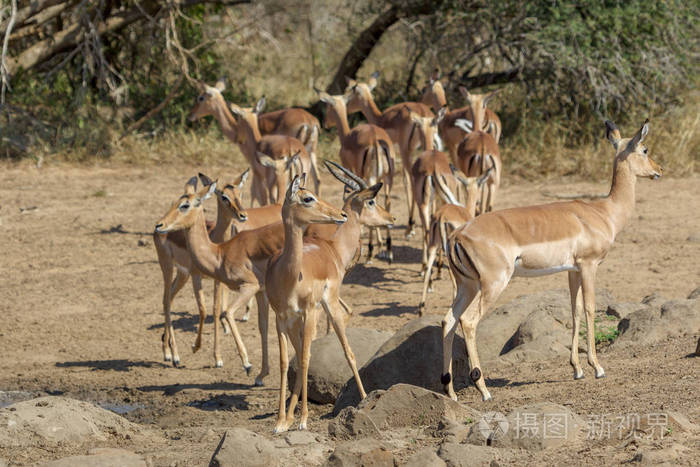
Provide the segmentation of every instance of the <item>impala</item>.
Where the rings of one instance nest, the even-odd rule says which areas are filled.
[[[513,275],[536,276],[568,271],[573,324],[570,360],[576,380],[584,377],[578,354],[579,319],[583,309],[586,315],[588,363],[594,368],[596,378],[604,378],[605,372],[597,359],[594,339],[595,297],[595,278],[598,266],[606,256],[617,235],[629,220],[635,206],[635,186],[637,177],[659,178],[662,168],[648,157],[648,150],[642,143],[648,132],[648,120],[632,138],[621,138],[619,130],[612,122],[606,121],[606,135],[615,150],[612,182],[609,194],[606,198],[587,202],[579,200],[503,210],[483,214],[455,231],[449,238],[447,253],[451,271],[457,284],[457,294],[451,309],[443,320],[443,371],[441,380],[447,394],[456,400],[452,382],[452,345],[457,321],[463,326],[470,368],[470,377],[485,400],[491,399],[480,366],[476,344],[476,329],[480,320],[487,315]]]
[[[465,205],[461,204],[445,185],[441,188],[442,192],[446,193],[449,199],[448,203],[438,208],[432,216],[428,233],[427,250],[427,259],[423,267],[424,279],[422,297],[419,307],[419,316],[423,315],[426,304],[427,293],[432,290],[432,267],[437,257],[438,261],[437,279],[439,279],[442,266],[442,256],[447,252],[447,240],[450,233],[476,216],[476,205],[482,186],[488,177],[492,167],[490,167],[486,173],[480,177],[465,177],[456,170],[454,176],[465,186],[466,196]],[[450,272],[453,285],[453,300],[456,289],[454,278]]]
[[[411,152],[420,144],[419,139],[414,137],[414,123],[410,115],[415,114],[422,117],[435,117],[428,106],[415,102],[405,102],[394,105],[388,108],[383,112],[379,110],[372,96],[372,90],[376,87],[378,72],[374,72],[367,83],[361,83],[354,80],[348,80],[348,85],[345,93],[350,93],[351,97],[347,103],[347,109],[348,113],[362,112],[369,123],[379,126],[385,129],[394,144],[398,145],[401,159],[407,205],[409,213],[412,205],[412,193],[410,182]],[[407,230],[407,237],[414,234],[414,227],[410,221]]]
[[[241,232],[226,242],[220,243],[213,243],[206,234],[206,227],[202,203],[216,192],[216,181],[200,192],[187,192],[180,197],[164,217],[156,224],[156,232],[165,233],[183,231],[193,265],[203,274],[212,277],[238,293],[238,297],[227,309],[228,324],[235,330],[234,311],[247,303],[254,296],[257,300],[259,318],[258,323],[262,344],[262,368],[255,381],[256,385],[263,385],[263,379],[269,372],[267,349],[267,324],[268,304],[261,286],[269,258],[282,248],[283,236],[280,223],[269,225],[258,229]],[[215,328],[215,358],[218,366],[223,365],[218,341],[219,325],[219,317],[215,315],[214,324]],[[221,305],[217,300],[219,293],[215,297],[215,310],[221,310]],[[248,374],[251,366],[245,357],[244,366]]]
[[[385,130],[375,124],[359,124],[351,130],[348,123],[346,105],[348,97],[341,95],[332,96],[326,93],[317,90],[320,100],[328,105],[325,126],[336,126],[340,143],[340,149],[339,154],[342,165],[361,178],[373,185],[380,181],[384,183],[385,193],[385,209],[389,212],[391,206],[390,193],[392,188],[395,166],[395,162],[392,142]],[[371,262],[373,255],[373,233],[376,233],[379,248],[381,248],[382,241],[379,229],[374,229],[370,232],[367,259],[367,263]],[[391,264],[393,260],[390,230],[387,228],[386,257]]]
[[[266,185],[268,176],[272,177],[270,171],[259,163],[257,150],[250,142],[246,140],[245,135],[230,110],[221,93],[225,88],[224,80],[219,80],[215,86],[209,86],[202,82],[198,83],[200,93],[196,99],[195,104],[187,117],[190,122],[211,115],[217,120],[225,136],[238,146],[253,171],[253,178],[251,186],[251,206],[257,201],[261,206],[268,205],[269,191]],[[300,123],[295,126],[290,126],[291,117],[280,120],[277,130],[286,134],[293,132],[293,136],[298,136],[298,128],[306,128],[306,123]],[[312,141],[308,143],[310,148],[315,151],[316,144]],[[312,171],[316,174],[315,164],[312,164]],[[267,123],[263,127],[268,129],[272,126]],[[311,117],[315,122],[317,128],[318,122],[315,118]],[[310,132],[317,134],[317,129]]]
[[[502,165],[498,144],[491,135],[477,128],[482,128],[484,113],[489,96],[468,93],[466,88],[460,86],[460,90],[467,99],[472,110],[473,123],[463,119],[459,119],[454,123],[468,133],[457,148],[457,158],[455,165],[467,176],[480,176],[484,174],[489,166],[494,166],[493,170],[482,190],[480,205],[480,212],[484,213],[493,209],[497,190],[500,184]]]
[[[180,360],[170,316],[171,302],[191,276],[199,313],[199,323],[197,337],[191,351],[196,352],[201,348],[202,332],[206,311],[201,280],[202,276],[198,269],[192,265],[185,238],[182,232],[172,232],[165,234],[154,232],[153,237],[163,277],[164,286],[163,299],[163,311],[165,320],[164,333],[162,339],[163,352],[165,361],[172,361],[174,366],[179,366]],[[217,207],[217,224],[208,232],[213,242],[222,242],[228,240],[235,231],[246,226],[247,215],[241,204],[238,192],[245,182],[248,175],[248,169],[233,184],[227,186],[229,193],[219,193]],[[244,347],[234,323],[231,327],[242,358],[246,360]],[[185,186],[185,193],[192,193],[196,192],[197,178],[192,177]],[[200,173],[200,178],[203,184],[207,185],[208,178]],[[174,268],[177,272],[174,281],[172,275]]]
[[[301,393],[301,412],[300,429],[306,429],[308,416],[307,397],[307,383],[311,341],[315,335],[319,304],[323,307],[334,328],[353,373],[362,398],[366,396],[356,365],[355,358],[345,335],[346,320],[351,315],[345,312],[338,295],[340,286],[348,266],[353,260],[357,251],[360,233],[360,220],[363,216],[369,225],[385,225],[394,221],[386,210],[382,213],[373,201],[382,183],[369,187],[364,186],[348,171],[344,171],[344,176],[328,167],[338,179],[347,178],[346,183],[355,191],[346,198],[344,212],[318,199],[310,192],[302,188],[300,179],[295,177],[287,192],[283,210],[285,241],[283,251],[270,262],[265,280],[270,302],[275,311],[280,350],[280,362],[281,378],[278,420],[274,432],[286,431],[294,419],[294,410]],[[288,364],[287,344],[289,340],[297,353],[298,372],[286,414],[285,405]],[[317,223],[342,224],[330,240],[311,238],[303,239],[303,233],[306,226]],[[369,206],[374,213],[373,219],[362,213]]]
[[[469,105],[461,108],[450,111],[448,107],[443,86],[439,79],[439,74],[436,70],[428,81],[423,91],[421,102],[431,107],[436,111],[443,109],[447,110],[445,117],[440,123],[439,130],[453,163],[456,161],[457,147],[466,135],[462,128],[456,126],[455,122],[459,119],[465,119],[469,121],[473,121],[473,115]],[[498,144],[500,140],[502,126],[499,117],[488,107],[485,111],[482,129],[491,135]],[[480,95],[486,102],[497,94],[498,90],[488,94]]]
[[[284,135],[273,134],[263,136],[260,132],[258,124],[258,115],[265,106],[265,96],[258,100],[253,109],[245,109],[230,103],[229,109],[239,117],[239,131],[238,138],[242,151],[248,154],[254,154],[258,161],[253,167],[263,168],[258,175],[266,181],[265,185],[267,192],[261,192],[262,200],[261,205],[265,205],[271,202],[280,203],[288,181],[286,177],[286,170],[279,170],[279,167],[294,168],[297,173],[311,172],[311,160],[303,144],[296,138]],[[261,157],[266,156],[272,160],[283,161],[281,166],[271,163],[262,163]],[[317,187],[318,181],[314,180]]]

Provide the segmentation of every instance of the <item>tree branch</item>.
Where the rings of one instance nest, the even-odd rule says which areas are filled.
[[[484,73],[470,77],[467,72],[460,78],[460,83],[469,89],[482,87],[495,84],[506,84],[515,81],[523,70],[523,67],[516,67],[505,71]]]

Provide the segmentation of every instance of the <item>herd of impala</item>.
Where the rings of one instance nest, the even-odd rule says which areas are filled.
[[[498,146],[502,125],[497,115],[485,106],[496,93],[481,95],[459,88],[468,106],[449,111],[440,79],[435,73],[426,84],[421,102],[404,102],[380,111],[371,95],[379,77],[375,72],[366,83],[350,80],[343,95],[331,95],[317,90],[320,100],[327,105],[325,125],[337,127],[340,164],[326,160],[325,167],[344,185],[344,203],[341,209],[319,199],[321,184],[317,155],[320,121],[302,109],[292,108],[263,114],[264,97],[249,109],[224,101],[222,81],[212,87],[200,82],[200,91],[189,117],[191,121],[210,115],[217,120],[224,134],[239,147],[250,167],[229,183],[220,183],[202,174],[187,181],[185,190],[155,227],[154,240],[164,280],[163,305],[165,324],[162,345],[165,360],[179,366],[180,360],[170,315],[171,300],[191,277],[199,312],[199,328],[192,351],[200,349],[205,312],[201,276],[214,278],[214,357],[217,368],[223,365],[220,348],[220,316],[228,288],[238,294],[224,311],[224,330],[233,334],[246,373],[252,369],[233,314],[245,306],[244,322],[255,297],[262,348],[262,365],[254,383],[261,386],[269,371],[267,336],[269,304],[274,309],[280,352],[280,400],[276,432],[287,430],[293,422],[296,404],[301,396],[301,430],[307,426],[307,379],[311,344],[322,308],[339,339],[362,396],[366,394],[344,329],[353,311],[339,296],[343,277],[361,255],[361,225],[370,228],[366,262],[374,258],[374,238],[381,250],[376,256],[392,261],[390,228],[396,219],[390,213],[390,195],[396,170],[395,149],[399,152],[408,209],[407,236],[414,234],[413,216],[416,206],[423,229],[423,294],[418,313],[423,314],[434,262],[446,257],[454,287],[453,305],[443,320],[443,368],[441,380],[447,394],[457,400],[452,384],[452,343],[458,321],[464,333],[472,379],[485,401],[491,398],[485,384],[476,348],[476,326],[489,312],[513,275],[536,276],[568,271],[573,322],[570,362],[576,379],[584,377],[578,354],[579,320],[585,310],[587,329],[594,329],[595,272],[634,209],[636,177],[658,178],[663,170],[648,157],[643,141],[648,131],[648,122],[630,138],[623,138],[614,123],[606,121],[606,136],[615,150],[611,191],[606,198],[588,202],[579,200],[493,211],[503,167]],[[289,405],[285,410],[289,342],[294,348],[299,366]],[[597,379],[606,376],[597,360],[593,333],[587,332],[587,356]],[[203,205],[209,197],[217,197],[217,220],[213,225],[205,220]],[[242,191],[250,175],[251,201],[260,207],[243,208]],[[369,123],[349,128],[348,113],[362,112]],[[383,191],[384,208],[374,200]],[[444,140],[448,151],[441,152]]]

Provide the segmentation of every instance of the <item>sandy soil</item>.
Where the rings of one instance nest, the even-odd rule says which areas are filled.
[[[195,355],[188,351],[196,330],[195,306],[190,284],[176,298],[173,309],[179,347],[184,367],[177,369],[162,362],[162,280],[150,234],[156,221],[180,194],[185,181],[199,171],[228,180],[238,173],[235,167],[43,167],[0,167],[0,228],[2,244],[0,306],[4,322],[0,330],[0,389],[65,395],[98,403],[140,407],[125,415],[129,420],[150,426],[164,435],[147,442],[113,441],[120,446],[147,455],[155,465],[206,465],[226,427],[242,426],[271,437],[277,405],[279,378],[277,343],[273,327],[270,332],[271,372],[263,388],[250,386],[261,359],[255,313],[249,323],[238,323],[255,369],[246,377],[230,336],[224,336],[224,369],[213,368],[211,316],[207,321],[203,349]],[[460,391],[460,401],[482,411],[493,410],[505,412],[526,402],[549,401],[565,405],[580,415],[681,411],[697,424],[700,419],[698,358],[688,358],[698,336],[671,340],[651,347],[617,352],[602,350],[599,356],[609,378],[573,381],[567,360],[488,368],[484,370],[492,381],[493,402],[482,403],[475,388]],[[638,181],[636,213],[600,268],[596,286],[609,289],[619,301],[638,301],[655,290],[667,298],[683,298],[700,284],[700,177]],[[401,229],[395,231],[395,265],[379,261],[368,267],[360,265],[347,276],[342,295],[355,311],[350,326],[395,330],[413,318],[421,295],[419,238],[405,240]],[[610,183],[572,183],[564,180],[546,184],[519,183],[503,187],[498,208],[551,201],[541,193],[606,193]],[[632,457],[617,443],[591,440],[583,452],[551,451],[528,455],[527,462],[575,462],[616,463]],[[62,445],[52,449],[0,450],[0,457],[19,464],[83,453],[85,449]],[[498,302],[502,304],[521,294],[566,286],[566,274],[534,279],[515,279]],[[444,279],[429,297],[428,313],[444,314],[451,294],[449,280]],[[310,430],[325,434],[331,406],[311,405]],[[400,182],[394,192],[393,204],[400,225],[407,221]],[[339,203],[340,186],[326,174],[326,199]],[[700,448],[697,438],[691,445],[700,464]],[[206,281],[207,305],[211,305],[211,281]],[[412,449],[396,455],[404,460]],[[207,213],[215,215],[214,200]],[[425,439],[418,446],[436,442]]]

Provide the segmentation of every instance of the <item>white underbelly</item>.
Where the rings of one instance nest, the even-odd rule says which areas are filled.
[[[530,277],[534,277],[548,275],[560,272],[569,271],[579,271],[578,267],[572,264],[565,264],[547,267],[548,268],[528,268],[523,266],[519,258],[515,263],[513,276]]]

